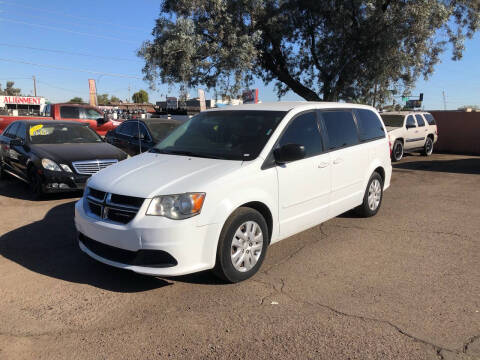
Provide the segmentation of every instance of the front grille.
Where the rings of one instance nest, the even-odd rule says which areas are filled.
[[[86,199],[91,216],[92,215],[104,220],[109,220],[118,223],[126,224],[133,220],[138,212],[144,201],[143,198],[134,197],[103,192],[89,187],[86,192]]]
[[[118,162],[118,160],[114,159],[109,159],[107,160],[95,160],[81,161],[73,162],[72,164],[75,170],[79,174],[88,175],[92,175],[105,168]]]
[[[176,259],[167,252],[160,250],[147,250],[131,251],[104,244],[94,240],[80,233],[79,236],[79,241],[92,252],[105,259],[129,265],[145,266],[162,268],[176,266],[178,263]]]

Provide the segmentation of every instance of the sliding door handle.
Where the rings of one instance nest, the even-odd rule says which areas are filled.
[[[318,168],[324,168],[328,167],[330,163],[328,162],[320,162],[322,163],[318,164]]]

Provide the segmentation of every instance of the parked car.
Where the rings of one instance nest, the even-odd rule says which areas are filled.
[[[0,178],[8,174],[28,183],[34,195],[39,196],[46,193],[70,191],[83,189],[88,178],[100,170],[127,158],[127,154],[115,147],[104,142],[87,124],[71,122],[49,121],[17,121],[10,124],[0,136]]]
[[[421,151],[423,155],[430,156],[433,152],[433,147],[438,139],[438,130],[434,118],[430,113],[424,112],[388,112],[380,114],[387,129],[390,141],[392,161],[396,162],[401,160],[405,152]]]
[[[364,216],[374,216],[380,208],[384,190],[389,187],[392,172],[388,139],[381,118],[375,109],[368,106],[340,103],[282,103],[250,104],[202,112],[177,128],[149,151],[108,168],[91,178],[83,197],[75,205],[75,221],[81,250],[97,260],[110,265],[144,274],[163,276],[182,275],[212,268],[220,278],[230,282],[245,280],[257,272],[263,262],[268,246],[354,208]]]
[[[117,128],[107,133],[105,138],[107,142],[118,147],[127,153],[132,156],[148,150],[165,137],[183,122],[167,119],[135,119],[131,120],[125,121]]]
[[[121,123],[119,122],[105,118],[103,113],[99,108],[91,106],[87,104],[81,104],[62,103],[58,104],[47,104],[41,116],[20,116],[0,115],[0,132],[6,128],[11,123],[18,120],[33,121],[44,121],[48,120],[67,121],[86,123],[101,136],[105,136],[107,132],[113,129]]]

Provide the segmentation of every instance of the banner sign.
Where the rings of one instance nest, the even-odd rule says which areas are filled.
[[[89,79],[88,81],[89,85],[89,89],[90,103],[91,106],[97,106],[97,100],[96,87],[95,80],[93,79]]]
[[[256,89],[248,90],[244,90],[242,94],[243,103],[245,104],[254,103],[258,103],[258,95],[259,93],[258,88]]]
[[[206,110],[206,106],[205,93],[203,89],[198,89],[198,94],[200,105],[200,110],[201,112]]]

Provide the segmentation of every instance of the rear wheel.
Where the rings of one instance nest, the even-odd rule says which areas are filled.
[[[38,199],[42,197],[44,195],[43,186],[43,182],[41,177],[35,167],[32,166],[28,171],[28,178],[30,191],[34,199]]]
[[[251,208],[241,207],[230,216],[225,223],[220,236],[217,251],[216,265],[214,269],[215,275],[223,280],[233,283],[245,280],[249,278],[255,274],[261,266],[265,257],[269,239],[268,228],[265,220],[259,212]]]
[[[362,205],[356,208],[357,213],[361,216],[366,217],[370,217],[376,215],[380,208],[383,197],[383,180],[380,174],[376,172],[374,172],[369,180],[364,196]]]
[[[425,156],[430,156],[433,152],[433,141],[431,137],[427,137],[424,147],[423,154]]]
[[[396,140],[394,143],[391,156],[392,156],[392,161],[396,162],[401,160],[403,158],[404,150],[403,146],[403,142],[399,140]]]

